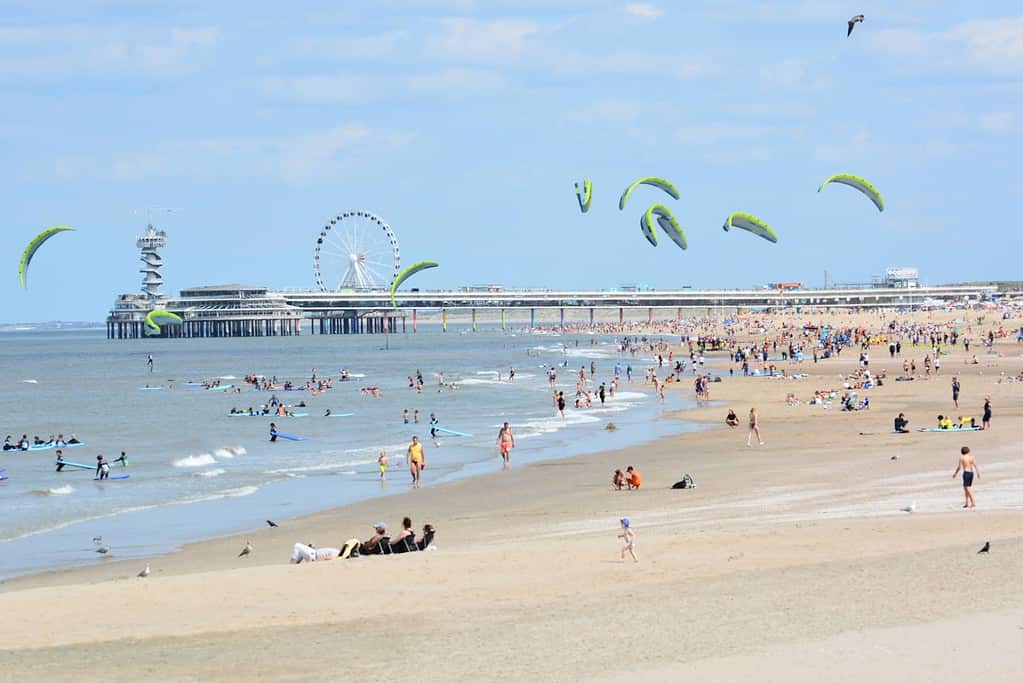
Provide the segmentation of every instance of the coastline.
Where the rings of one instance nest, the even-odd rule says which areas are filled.
[[[1019,526],[1023,461],[1016,453],[1016,431],[1023,423],[1018,384],[993,384],[1001,372],[1020,371],[1019,348],[1003,346],[1007,356],[969,367],[954,353],[939,380],[887,384],[871,392],[872,410],[850,413],[784,402],[787,391],[804,396],[856,367],[855,353],[810,368],[807,380],[726,379],[710,386],[715,406],[683,412],[687,420],[720,425],[725,406],[761,408],[766,446],[745,448],[745,429],[716,428],[657,440],[653,444],[525,465],[467,479],[325,511],[270,529],[198,543],[152,561],[153,577],[135,580],[140,561],[17,578],[0,586],[12,620],[24,626],[3,646],[16,672],[53,675],[72,662],[90,672],[79,679],[99,679],[106,644],[131,644],[134,670],[156,670],[164,680],[195,676],[226,681],[255,676],[321,679],[326,669],[367,680],[449,680],[453,678],[603,680],[628,673],[647,681],[689,675],[721,678],[764,677],[847,680],[882,675],[888,680],[947,679],[981,671],[988,680],[1013,680],[1012,649],[995,651],[1019,636],[1006,630],[1023,610],[1023,592],[1009,580],[1023,563],[1023,533]],[[435,552],[294,566],[286,564],[292,542],[311,541],[324,546],[352,536],[364,537],[378,518],[394,525],[404,513],[438,527]],[[959,372],[971,406],[989,392],[997,405],[994,430],[964,434],[887,434],[894,411],[907,410],[914,427],[925,426],[947,403],[952,370]],[[982,463],[977,510],[961,511],[961,488],[951,476],[958,447],[969,442]],[[991,657],[981,665],[970,658],[934,660],[932,647],[965,627]],[[619,563],[616,519],[629,515],[638,531],[639,564]],[[610,472],[634,463],[645,477],[638,492],[610,491]],[[669,487],[685,471],[696,477],[697,489],[673,491]],[[399,653],[409,653],[416,666],[380,667]],[[247,539],[256,547],[251,558],[235,557]],[[893,371],[896,364],[879,358],[871,364]],[[976,554],[984,541],[993,543],[991,555]],[[309,670],[295,669],[295,661],[316,662]],[[912,500],[918,512],[900,512]],[[689,382],[669,389],[692,391]]]

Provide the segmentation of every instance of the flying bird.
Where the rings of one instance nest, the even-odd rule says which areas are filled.
[[[151,564],[147,563],[144,569],[136,575],[140,578],[144,578],[149,576],[151,572],[150,565]]]
[[[916,510],[916,506],[915,502],[914,502],[909,505],[899,509],[904,512],[911,513],[915,511]]]
[[[251,542],[247,541],[245,547],[243,548],[238,556],[239,558],[245,556],[252,554],[253,548]]]
[[[984,546],[978,551],[978,554],[985,553],[989,553],[990,547],[990,542],[985,542]]]
[[[267,523],[269,527],[274,528],[278,527],[278,524],[277,524],[271,520],[267,519],[266,522]]]
[[[110,552],[110,548],[104,545],[100,545],[99,547],[95,549],[95,552],[102,554],[106,554]]]
[[[851,34],[855,25],[855,24],[863,22],[865,18],[863,14],[858,14],[850,19],[848,22],[848,27],[847,36],[848,38]]]

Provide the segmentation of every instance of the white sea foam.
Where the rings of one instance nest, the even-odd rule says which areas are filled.
[[[206,477],[215,477],[223,474],[227,471],[222,468],[215,468],[211,469],[197,472],[194,473],[195,476]]]
[[[173,466],[183,468],[202,467],[218,463],[212,454],[200,454],[198,455],[193,455],[173,461]]]
[[[38,380],[34,379],[26,379],[21,381],[24,383],[34,384],[38,384]]]
[[[230,459],[239,456],[245,455],[247,451],[244,447],[238,446],[236,447],[227,447],[214,450],[213,454],[216,458],[223,459]]]
[[[32,492],[41,495],[69,495],[75,490],[71,485],[67,484],[59,487],[37,490]]]

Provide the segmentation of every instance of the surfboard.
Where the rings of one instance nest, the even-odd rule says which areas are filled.
[[[434,427],[435,432],[440,432],[455,436],[470,437],[473,435],[453,430],[440,427]]]
[[[94,481],[101,482],[105,481],[124,480],[130,478],[131,474],[121,474],[119,475],[111,475],[105,479],[101,479],[95,478]]]
[[[0,472],[2,472],[6,471],[6,468],[4,468],[0,467]]]
[[[30,445],[28,449],[30,451],[40,451],[53,449],[56,446],[52,443],[44,444]]]
[[[55,462],[54,465],[62,464],[68,467],[72,467],[84,469],[95,469],[97,465],[91,465],[73,462],[67,461],[63,461],[63,463],[59,463]]]
[[[241,413],[228,414],[229,417],[255,417],[272,418],[303,417],[309,416],[309,413],[305,412],[300,412],[289,415],[279,415],[275,413],[271,413],[263,414],[259,413],[255,414]]]
[[[310,440],[310,437],[301,436],[284,433],[278,432],[277,433],[278,438],[294,441],[303,441]]]
[[[0,476],[0,481],[5,481],[9,479],[9,477],[4,476]]]
[[[68,443],[61,447],[64,448],[71,448],[80,447],[85,445],[86,444],[82,442],[78,442],[76,443]]]
[[[139,387],[138,390],[142,391],[146,391],[161,390],[164,388],[162,387]]]
[[[354,413],[333,413],[327,417],[348,417],[353,416],[356,414]]]
[[[955,427],[951,429],[943,429],[936,427],[931,427],[929,428],[922,428],[917,431],[924,432],[932,432],[951,433],[958,432],[981,431],[981,427],[975,427],[963,428]]]
[[[210,387],[209,390],[213,391],[217,391],[229,389],[233,387],[233,385],[231,384],[227,384],[225,385],[221,385],[213,387]]]

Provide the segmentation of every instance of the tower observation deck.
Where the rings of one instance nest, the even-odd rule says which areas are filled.
[[[163,300],[165,296],[159,291],[163,284],[161,270],[163,262],[157,250],[166,245],[166,233],[162,230],[157,231],[150,222],[145,234],[137,238],[136,244],[141,251],[140,258],[144,266],[139,270],[143,274],[142,287],[142,293],[150,301],[154,302]]]

